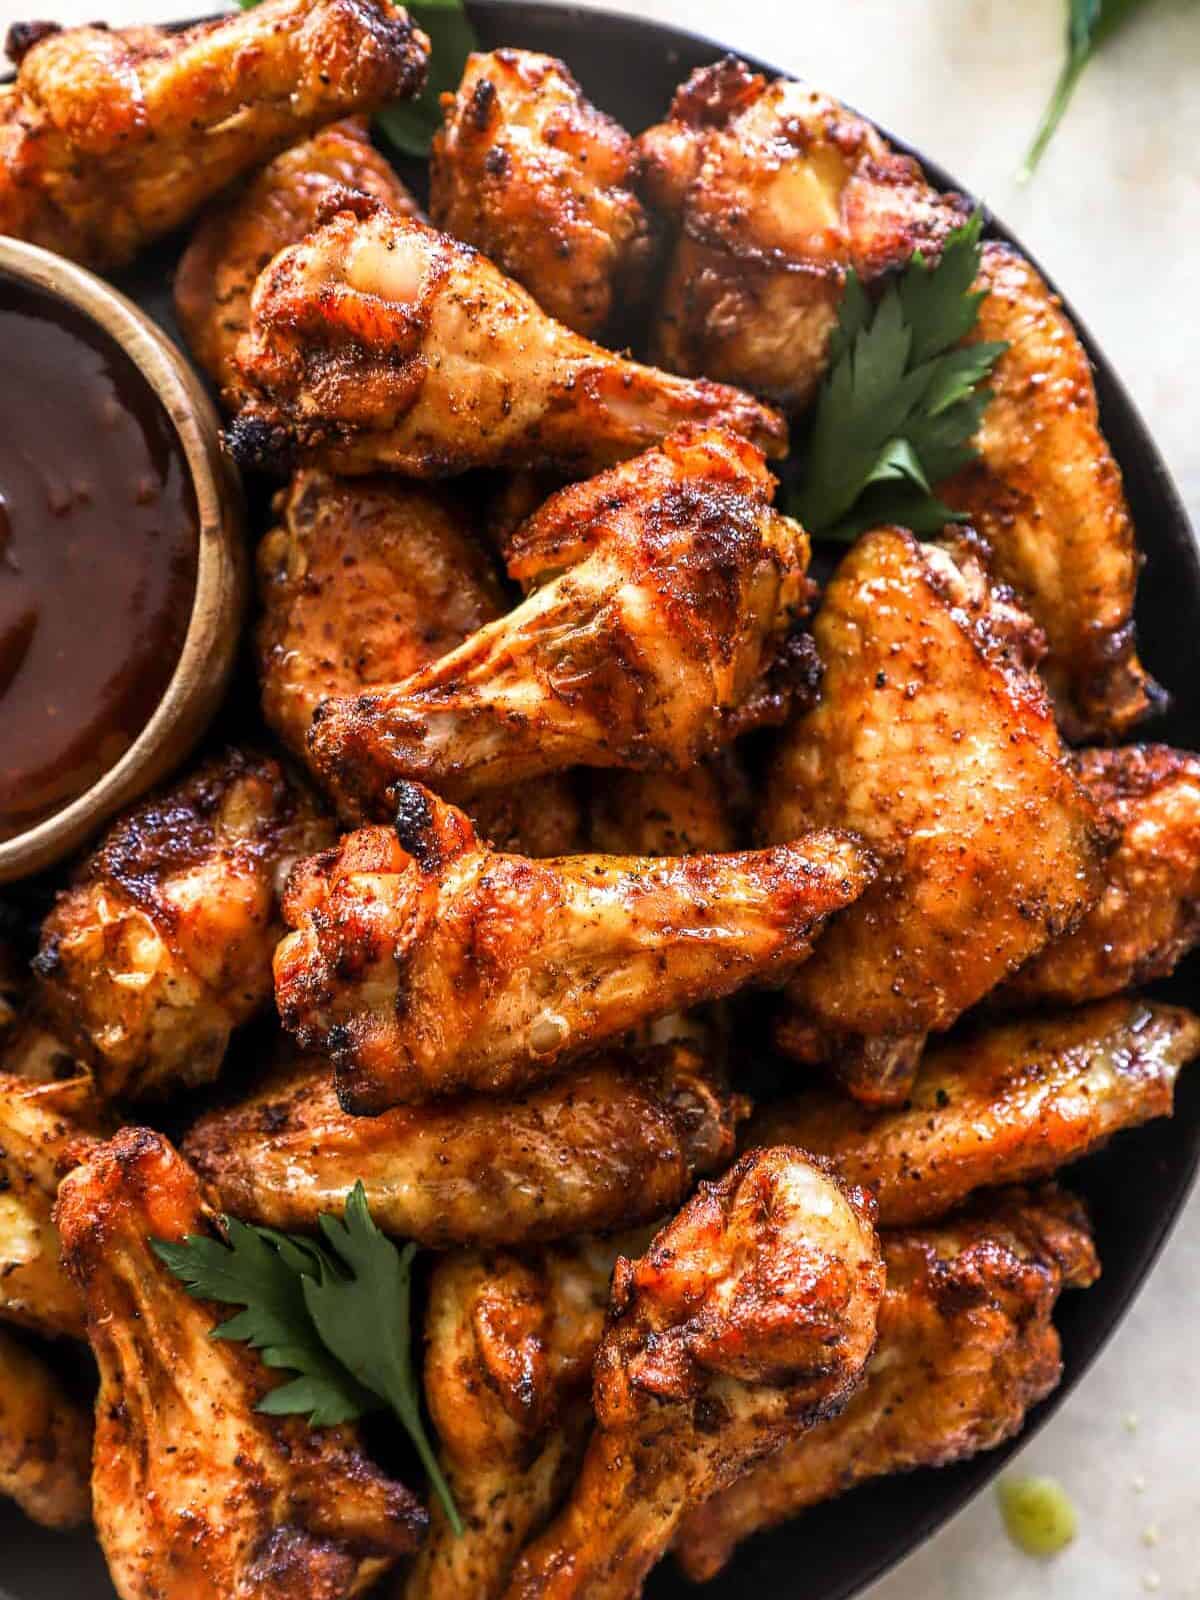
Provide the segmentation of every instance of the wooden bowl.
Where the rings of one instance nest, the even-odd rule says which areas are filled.
[[[248,589],[240,480],[221,448],[218,418],[207,395],[184,356],[137,305],[90,272],[49,251],[6,237],[0,237],[0,272],[61,300],[92,321],[127,353],[169,415],[183,449],[195,495],[198,517],[197,575],[192,610],[177,665],[160,702],[127,752],[82,795],[39,823],[0,844],[0,883],[28,875],[70,854],[106,820],[164,776],[187,755],[213,717],[228,682],[238,645]]]

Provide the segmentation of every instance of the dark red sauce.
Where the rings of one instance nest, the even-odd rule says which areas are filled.
[[[20,832],[77,798],[128,749],[159,703],[180,655],[194,599],[198,544],[198,512],[184,452],[164,407],[129,357],[89,320],[56,300],[0,274],[0,840]]]

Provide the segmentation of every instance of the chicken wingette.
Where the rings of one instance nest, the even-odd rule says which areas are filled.
[[[798,1150],[783,1146],[747,1154],[716,1184],[705,1184],[636,1261],[620,1257],[614,1272],[609,1319],[595,1359],[593,1399],[597,1422],[578,1479],[562,1512],[522,1555],[507,1591],[509,1600],[628,1600],[669,1547],[685,1511],[721,1491],[779,1445],[840,1409],[859,1384],[875,1343],[877,1311],[883,1292],[883,1268],[868,1199],[840,1183]]]
[[[89,1338],[100,1372],[92,1485],[95,1527],[120,1600],[160,1600],[164,1593],[196,1600],[347,1600],[364,1592],[399,1556],[415,1549],[427,1518],[418,1501],[369,1462],[351,1428],[313,1428],[303,1418],[269,1416],[255,1408],[280,1379],[247,1345],[210,1337],[221,1316],[211,1304],[192,1298],[154,1254],[152,1240],[173,1242],[214,1228],[194,1175],[165,1139],[147,1128],[126,1127],[63,1181],[56,1215],[67,1268],[86,1302]]]
[[[282,1020],[306,1049],[318,1049],[334,1060],[340,1102],[350,1113],[367,1115],[463,1090],[509,1094],[554,1071],[563,1060],[665,1014],[753,983],[777,982],[804,959],[827,917],[860,894],[873,873],[870,858],[845,834],[817,830],[775,850],[674,859],[586,855],[543,861],[491,851],[480,844],[466,815],[413,784],[400,795],[395,828],[365,827],[295,868],[283,900],[289,933],[275,952],[276,995]]]
[[[1171,1113],[1179,1071],[1200,1053],[1200,1018],[1181,1008],[1133,997],[1112,999],[1058,1014],[978,1027],[928,1047],[903,1107],[874,1113],[829,1090],[814,1090],[764,1106],[744,1131],[747,1145],[791,1142],[830,1158],[848,1181],[870,1188],[877,1197],[881,1227],[942,1217],[976,1188],[1039,1178],[1103,1145],[1116,1132]]]
[[[58,1378],[36,1353],[0,1327],[0,1496],[10,1496],[32,1520],[53,1529],[68,1529],[87,1523],[91,1504],[90,1485],[92,1426],[87,1410],[68,1394]]]
[[[444,124],[433,140],[430,162],[430,213],[438,228],[475,247],[530,292],[544,311],[580,334],[596,337],[611,319],[615,306],[625,310],[642,296],[654,254],[650,223],[633,187],[639,166],[635,145],[626,131],[589,102],[564,62],[531,51],[502,49],[469,56],[457,94],[443,96]]]
[[[514,1098],[473,1097],[392,1110],[377,1117],[351,1117],[338,1105],[327,1060],[307,1059],[281,1069],[247,1100],[203,1117],[188,1134],[183,1150],[229,1214],[283,1229],[313,1229],[321,1213],[335,1210],[357,1181],[363,1182],[373,1218],[387,1232],[428,1245],[522,1245],[624,1226],[665,1213],[683,1202],[698,1176],[722,1170],[733,1157],[736,1125],[749,1103],[729,1093],[698,1051],[681,1042],[655,1048],[604,1053],[585,1061],[571,1077]]]
[[[7,50],[19,67],[14,85],[0,89],[0,233],[26,239],[105,271],[122,266],[144,245],[176,228],[229,183],[323,123],[418,93],[424,82],[430,41],[391,0],[269,0],[253,11],[175,32],[143,25],[115,31],[99,25],[62,30],[50,24],[12,25]]]
[[[238,348],[238,366],[248,397],[230,432],[230,444],[241,465],[271,469],[303,462],[354,475],[391,469],[415,477],[441,477],[483,466],[542,467],[593,472],[647,448],[687,421],[726,425],[778,455],[786,450],[786,426],[778,413],[726,385],[671,376],[614,354],[555,323],[526,292],[478,253],[412,218],[402,218],[368,198],[347,193],[344,206],[303,242],[279,254],[258,280],[252,299],[250,330]]]
[[[878,1320],[879,1341],[863,1384],[840,1417],[814,1427],[685,1518],[675,1539],[674,1555],[687,1576],[698,1582],[714,1578],[742,1540],[877,1476],[952,1463],[1000,1445],[1020,1430],[1028,1411],[1056,1388],[1062,1369],[1059,1338],[1050,1318],[1061,1290],[1090,1286],[1100,1271],[1083,1208],[1060,1191],[995,1196],[986,1206],[933,1228],[881,1234],[887,1285]]]
[[[310,742],[316,764],[346,810],[377,811],[398,779],[415,779],[460,798],[572,766],[685,769],[741,731],[785,716],[797,673],[807,684],[808,654],[792,645],[796,621],[808,604],[808,539],[800,525],[772,508],[775,481],[756,447],[721,429],[686,429],[635,459],[555,495],[513,535],[509,574],[537,584],[522,603],[420,672],[357,696],[326,701],[316,712]]]
[[[35,967],[41,1000],[65,1041],[87,1059],[105,1098],[161,1097],[176,1087],[204,1083],[217,1075],[232,1032],[271,999],[271,956],[280,934],[279,893],[292,860],[330,842],[333,827],[275,759],[229,750],[121,817],[45,919]]]
[[[791,985],[779,1042],[788,1055],[829,1063],[859,1098],[882,1103],[903,1102],[926,1034],[943,1030],[1020,964],[1076,924],[1100,894],[1103,832],[1095,807],[1082,790],[1063,752],[1048,702],[1034,673],[1029,620],[994,589],[968,540],[946,550],[891,527],[861,537],[836,570],[814,622],[814,636],[825,670],[819,703],[785,731],[770,774],[764,824],[768,839],[791,839],[808,825],[856,829],[881,858],[881,874],[859,904],[835,922]]]

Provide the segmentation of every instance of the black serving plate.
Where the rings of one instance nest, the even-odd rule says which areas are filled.
[[[1095,1289],[1062,1297],[1056,1319],[1064,1341],[1065,1377],[1056,1394],[1030,1417],[1030,1430],[1045,1421],[1076,1385],[1125,1314],[1181,1211],[1200,1161],[1200,1068],[1183,1075],[1174,1118],[1120,1136],[1108,1150],[1073,1168],[1069,1180],[1091,1207],[1105,1273]],[[923,1471],[866,1486],[744,1546],[725,1574],[699,1592],[716,1600],[734,1600],[749,1593],[781,1598],[803,1592],[807,1600],[847,1600],[914,1549],[997,1473],[1015,1445],[952,1468]],[[1094,365],[1104,430],[1119,462],[1146,561],[1136,610],[1142,657],[1173,698],[1169,712],[1143,731],[1144,736],[1200,749],[1200,548],[1163,461],[1127,392],[1093,340],[1075,317]],[[718,58],[724,48],[686,32],[630,16],[520,0],[470,0],[469,9],[484,48],[508,45],[542,50],[565,59],[592,100],[635,132],[662,118],[676,85],[694,68]],[[110,1600],[113,1594],[100,1554],[90,1537],[52,1535],[24,1521],[8,1502],[0,1502],[0,1591],[17,1600]],[[121,284],[172,331],[168,285],[174,252],[169,248],[149,255]],[[1163,996],[1200,1008],[1200,952],[1158,989]],[[696,1595],[667,1562],[653,1575],[646,1592],[654,1600]],[[911,150],[938,186],[961,189],[937,161]],[[420,169],[400,163],[404,176],[421,184]],[[1013,236],[994,218],[989,230],[1000,238]]]

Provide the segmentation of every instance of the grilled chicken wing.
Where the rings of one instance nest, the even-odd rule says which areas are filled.
[[[292,859],[329,843],[332,827],[273,759],[227,751],[121,818],[46,919],[36,965],[42,1001],[65,1039],[87,1056],[105,1097],[161,1096],[175,1086],[206,1082],[218,1073],[231,1032],[263,1006],[271,995],[271,956],[279,934],[278,893]]]
[[[67,1268],[87,1302],[89,1338],[100,1369],[92,1491],[97,1532],[120,1600],[160,1600],[164,1593],[196,1600],[346,1600],[365,1591],[396,1557],[415,1548],[426,1519],[419,1502],[372,1466],[348,1428],[314,1429],[299,1417],[269,1417],[255,1408],[279,1380],[246,1345],[210,1338],[219,1317],[208,1303],[194,1300],[153,1254],[151,1240],[173,1241],[212,1228],[195,1177],[165,1139],[148,1129],[127,1127],[62,1182],[57,1216]]]
[[[858,1384],[873,1347],[884,1275],[869,1205],[859,1191],[845,1189],[796,1149],[782,1147],[748,1154],[717,1184],[705,1184],[635,1263],[621,1257],[615,1268],[610,1318],[596,1356],[593,1396],[597,1423],[578,1481],[563,1511],[521,1558],[507,1592],[509,1600],[587,1596],[589,1600],[625,1600],[640,1593],[646,1574],[669,1547],[686,1510],[726,1487],[782,1443],[840,1408]]]
[[[1068,1012],[981,1027],[928,1048],[904,1107],[875,1114],[830,1091],[809,1091],[762,1108],[745,1130],[746,1144],[794,1143],[830,1158],[848,1181],[870,1188],[876,1194],[883,1227],[941,1218],[976,1188],[1039,1178],[1103,1145],[1116,1131],[1171,1114],[1176,1076],[1200,1051],[1200,1019],[1189,1011],[1136,998],[1115,998]]]
[[[524,50],[503,49],[469,56],[457,94],[443,96],[444,125],[433,140],[430,167],[430,213],[438,227],[478,249],[529,291],[546,312],[581,335],[596,336],[609,321],[615,306],[627,306],[641,298],[653,256],[653,242],[646,214],[632,187],[637,174],[637,149],[624,129],[589,103],[563,61]]]
[[[749,1104],[728,1092],[697,1050],[681,1043],[635,1052],[614,1051],[587,1060],[570,1078],[515,1099],[468,1098],[412,1108],[402,1107],[373,1118],[348,1116],[337,1103],[327,1061],[306,1059],[275,1074],[249,1100],[202,1118],[189,1133],[184,1152],[218,1196],[223,1209],[239,1217],[281,1228],[310,1228],[361,1179],[376,1223],[391,1233],[429,1245],[519,1245],[619,1227],[659,1215],[683,1202],[698,1175],[719,1171],[733,1156],[735,1126]]]
[[[69,1396],[50,1368],[32,1351],[0,1327],[0,1495],[11,1497],[31,1519],[49,1528],[66,1529],[86,1523],[90,1512],[91,1420],[85,1410]]]
[[[418,214],[416,201],[371,142],[366,119],[354,118],[333,124],[289,148],[254,175],[241,191],[215,205],[199,222],[176,270],[174,293],[176,315],[192,354],[223,392],[227,405],[236,410],[239,384],[233,352],[249,325],[250,298],[257,276],[280,250],[303,239],[314,225],[320,205],[334,188],[349,188],[371,195],[397,212]]]
[[[1118,830],[1118,845],[1106,864],[1102,895],[1074,932],[1050,944],[998,992],[996,1000],[1025,1006],[1042,1003],[1069,1004],[1104,996],[1167,976],[1200,936],[1200,757],[1159,745],[1081,752],[1079,759],[1080,780]]]
[[[276,995],[282,1019],[304,1044],[333,1056],[341,1102],[351,1113],[373,1115],[396,1105],[469,1089],[508,1094],[553,1071],[562,1060],[678,1008],[727,994],[747,983],[776,981],[803,960],[826,917],[861,893],[872,872],[870,860],[846,835],[819,831],[776,850],[683,859],[579,856],[543,862],[492,852],[480,844],[466,815],[412,784],[402,792],[395,829],[366,827],[295,869],[283,901],[290,933],[275,956]]]
[[[819,705],[787,729],[771,773],[765,820],[768,838],[791,839],[805,826],[834,825],[857,829],[882,858],[882,872],[859,906],[836,922],[788,989],[790,1013],[780,1032],[781,1047],[800,1059],[829,1060],[857,1096],[886,1103],[904,1100],[925,1034],[943,1030],[1024,960],[1074,925],[1100,894],[1101,837],[1098,819],[1062,753],[1048,703],[1028,664],[1028,620],[992,588],[969,546],[960,544],[957,558],[898,529],[881,529],[864,536],[844,559],[826,591],[813,631],[826,671]]]
[[[311,469],[297,474],[277,505],[280,521],[259,546],[258,567],[263,613],[257,637],[264,715],[287,746],[308,761],[308,736],[316,708],[329,696],[349,696],[407,677],[448,652],[506,608],[504,593],[456,501],[439,490],[395,479],[339,480]],[[582,822],[569,778],[556,774],[537,786],[494,790],[473,804],[473,817],[481,832],[502,848],[518,848],[534,856],[562,854],[577,845]]]
[[[83,1075],[60,1083],[44,1083],[0,1073],[0,1318],[22,1323],[42,1333],[84,1337],[84,1316],[79,1295],[64,1273],[52,1213],[60,1179],[67,1168],[85,1157],[102,1123],[90,1078]]]
[[[1055,1389],[1061,1375],[1060,1344],[1050,1318],[1060,1291],[1094,1283],[1100,1269],[1081,1207],[1060,1191],[1046,1190],[1030,1195],[1017,1191],[991,1200],[986,1208],[934,1228],[881,1235],[888,1284],[878,1317],[879,1342],[864,1383],[839,1418],[820,1424],[684,1519],[673,1550],[686,1575],[697,1582],[715,1577],[741,1540],[880,1475],[949,1464],[1000,1445],[1019,1431],[1028,1411]]]
[[[315,762],[347,811],[377,812],[397,779],[411,778],[461,797],[575,765],[684,768],[746,727],[786,714],[797,652],[788,646],[791,629],[808,599],[808,539],[800,526],[771,507],[775,484],[756,448],[722,429],[684,430],[636,459],[557,494],[515,534],[509,564],[513,577],[538,583],[522,604],[422,671],[365,695],[323,703],[316,715],[310,741]]]
[[[414,219],[400,217],[364,197],[346,196],[346,206],[305,241],[281,253],[259,279],[252,300],[250,331],[239,347],[238,366],[250,397],[231,429],[230,444],[242,465],[274,468],[298,458],[354,475],[386,469],[417,477],[440,477],[482,466],[561,467],[569,471],[597,470],[646,449],[689,420],[726,425],[779,455],[786,449],[786,427],[777,413],[725,385],[670,376],[615,355],[552,321],[527,293],[478,253]]]
[[[316,127],[354,111],[368,111],[421,90],[430,42],[390,0],[269,0],[253,12],[175,32],[150,27],[58,29],[48,24],[14,25],[8,35],[8,52],[20,65],[14,88],[0,92],[0,233],[14,234],[105,270],[121,266],[146,243],[176,228],[231,181]]]

